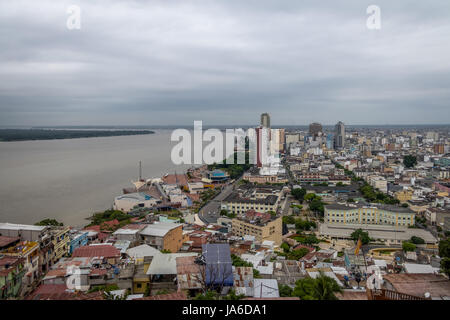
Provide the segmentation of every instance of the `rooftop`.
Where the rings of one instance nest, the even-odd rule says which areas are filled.
[[[42,231],[48,228],[47,226],[42,226],[30,225],[20,224],[4,223],[0,223],[0,231],[1,229],[14,230],[19,230],[38,231]]]
[[[75,257],[106,257],[104,258],[120,257],[120,252],[117,248],[112,245],[91,245],[87,246],[83,246],[78,248],[74,251],[72,256]]]
[[[166,235],[170,230],[180,227],[183,224],[173,223],[156,222],[152,224],[149,224],[146,228],[141,231],[141,235],[153,236],[162,237]]]

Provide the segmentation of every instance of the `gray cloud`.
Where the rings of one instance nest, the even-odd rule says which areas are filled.
[[[450,4],[447,0],[414,3],[407,1],[334,1],[220,0],[98,1],[76,0],[50,1],[17,0],[0,3],[0,125],[141,124],[190,124],[197,118],[207,124],[252,124],[258,121],[259,113],[271,112],[273,124],[306,124],[315,120],[329,125],[340,120],[350,124],[378,124],[449,123],[450,78],[450,22],[448,15]],[[374,3],[381,7],[382,28],[377,32],[366,28],[366,7]],[[66,29],[67,6],[78,4],[82,10],[81,30]]]

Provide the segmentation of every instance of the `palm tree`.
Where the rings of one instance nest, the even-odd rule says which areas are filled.
[[[316,279],[310,278],[301,279],[296,282],[296,286],[293,291],[292,295],[300,297],[300,299],[305,300],[335,300],[339,299],[334,294],[343,291],[334,279],[325,275],[321,270],[319,275]]]

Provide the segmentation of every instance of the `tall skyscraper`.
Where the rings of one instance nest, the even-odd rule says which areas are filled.
[[[270,128],[270,117],[268,113],[264,113],[262,114],[261,115],[261,126],[265,128]]]
[[[309,132],[310,134],[314,139],[320,135],[318,134],[322,132],[322,125],[319,123],[311,123],[309,126]]]
[[[334,145],[335,149],[341,149],[345,147],[345,126],[343,122],[339,121],[336,125],[335,128]]]

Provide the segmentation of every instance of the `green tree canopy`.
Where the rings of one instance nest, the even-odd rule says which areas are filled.
[[[425,244],[425,243],[424,239],[416,236],[412,236],[411,238],[411,242],[414,244]]]
[[[338,300],[334,293],[342,292],[342,290],[334,279],[325,275],[322,271],[316,279],[310,278],[306,278],[298,280],[294,289],[292,293],[292,296],[300,297],[301,300]]]
[[[61,223],[54,219],[47,219],[49,218],[42,220],[34,225],[41,226],[63,226],[63,223]]]
[[[410,168],[414,167],[417,163],[417,158],[415,156],[411,155],[405,155],[403,159],[403,165],[404,163],[405,167]]]
[[[450,277],[450,239],[445,239],[447,240],[441,240],[439,243],[439,254],[441,258],[441,271],[445,273]]]
[[[410,252],[415,251],[416,247],[416,245],[410,242],[406,241],[404,241],[402,245],[403,251],[408,252]]]
[[[291,297],[292,295],[293,290],[290,286],[281,284],[279,284],[279,293],[280,297]]]
[[[304,199],[304,197],[306,194],[306,189],[302,188],[294,188],[296,189],[292,189],[291,193],[293,197],[301,203],[303,203]]]
[[[359,240],[357,239],[361,239],[362,244],[365,245],[369,243],[371,239],[370,238],[368,232],[364,231],[361,229],[356,229],[351,235],[351,237],[355,242]]]

